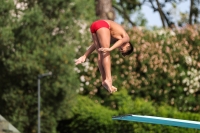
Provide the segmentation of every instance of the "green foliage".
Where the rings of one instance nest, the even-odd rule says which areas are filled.
[[[78,96],[78,100],[77,104],[73,108],[73,118],[65,120],[59,122],[58,130],[62,133],[72,133],[85,132],[90,133],[94,132],[101,133],[105,133],[109,132],[116,133],[124,132],[131,133],[144,133],[148,132],[155,133],[175,133],[173,132],[180,133],[197,133],[199,130],[176,127],[143,123],[123,121],[111,120],[111,117],[126,114],[133,114],[148,115],[155,116],[168,117],[182,119],[194,120],[199,121],[200,119],[200,115],[198,114],[186,113],[182,113],[175,109],[166,105],[162,106],[154,106],[153,103],[140,98],[132,100],[128,93],[126,89],[123,89],[110,96],[110,101],[116,104],[112,104],[113,107],[109,109],[102,106],[95,100],[89,98],[85,96]],[[115,106],[115,110],[111,109]]]
[[[9,1],[2,1],[0,7],[0,16],[1,14],[0,23],[0,50],[1,54],[3,51],[3,54],[7,54],[7,53],[6,49],[12,44],[13,38],[12,28],[14,23],[12,20],[12,14],[11,16],[10,11],[14,9],[14,4],[12,0],[7,0]]]
[[[96,103],[87,97],[81,96],[79,96],[78,99],[76,106],[74,106],[72,110],[74,115],[72,118],[67,120],[61,121],[60,122],[58,126],[58,130],[62,133],[69,133],[90,132],[100,133],[107,132],[113,132],[113,128],[112,124],[113,124],[111,117],[114,115],[116,115],[116,111],[113,111],[106,108],[97,103]]]
[[[50,71],[54,74],[50,77],[41,78],[41,130],[45,133],[56,133],[57,121],[64,118],[70,117],[72,105],[76,102],[76,91],[79,87],[79,81],[74,70],[74,60],[76,55],[75,48],[81,41],[80,39],[85,38],[83,24],[86,25],[89,20],[89,14],[87,15],[88,19],[87,21],[82,15],[83,1],[65,1],[61,0],[33,1],[20,1],[21,9],[15,7],[13,1],[3,0],[3,4],[0,5],[1,15],[4,16],[0,18],[0,73],[1,71],[0,80],[1,81],[0,88],[0,104],[1,106],[0,113],[22,132],[27,133],[32,133],[36,132],[37,127],[37,76]],[[84,7],[86,9],[91,9],[91,5]],[[81,28],[84,32],[79,31]]]

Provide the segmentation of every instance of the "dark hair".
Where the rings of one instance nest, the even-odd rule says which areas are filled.
[[[128,47],[126,52],[124,53],[121,54],[124,56],[124,57],[131,54],[133,52],[134,48],[131,42],[129,42],[130,46]]]

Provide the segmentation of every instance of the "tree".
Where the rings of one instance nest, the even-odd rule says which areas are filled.
[[[200,0],[190,0],[190,7],[189,20],[189,24],[193,24],[198,22],[198,17],[200,13]]]
[[[173,16],[172,15],[170,12],[171,11],[165,11],[163,8],[169,3],[175,5],[173,4],[177,5],[185,1],[179,0],[165,0],[165,2],[161,2],[158,0],[156,0],[156,4],[154,1],[150,0],[144,0],[142,4],[149,3],[150,3],[151,6],[150,6],[153,10],[153,11],[157,12],[155,11],[159,12],[163,27],[166,27],[167,24],[169,26],[172,21]],[[199,12],[200,8],[199,7],[200,1],[198,0],[190,0],[190,8],[188,5],[188,7],[190,11],[189,10],[189,15],[187,15],[187,19],[188,18],[186,23],[193,24],[197,23],[198,21]],[[180,11],[180,14],[184,14],[186,13],[181,13]],[[180,22],[178,23],[182,23],[184,22]]]
[[[80,30],[84,30],[84,27],[78,27],[86,23],[81,15],[82,11],[80,7],[80,2],[70,0],[66,1],[62,0],[50,0],[46,1],[38,0],[26,1],[26,0],[15,3],[11,0],[4,0],[0,7],[0,12],[2,16],[0,20],[0,71],[1,73],[0,78],[1,82],[0,87],[0,104],[1,106],[0,113],[17,127],[22,132],[31,133],[36,132],[37,118],[37,75],[50,71],[52,71],[53,75],[42,79],[41,86],[41,116],[42,132],[47,133],[55,133],[58,120],[63,119],[70,116],[71,107],[75,101],[76,95],[76,90],[79,89],[79,82],[74,69],[74,60],[76,55],[75,48],[81,41],[81,38],[84,38],[83,34]],[[17,8],[16,4],[21,5]]]
[[[112,0],[95,0],[96,14],[97,17],[101,19],[106,19],[113,20],[115,19],[115,15],[112,5]]]
[[[126,22],[130,24],[131,24],[131,26],[141,25],[143,26],[145,25],[147,21],[143,16],[144,15],[140,12],[141,8],[141,5],[139,1],[137,0],[131,0],[133,1],[127,0],[112,0],[113,4],[113,7],[118,14],[123,18],[124,22]],[[133,16],[135,17],[135,20],[131,19],[132,17],[133,19]],[[136,13],[137,15],[138,16],[134,16]]]
[[[168,4],[177,5],[185,1],[181,0],[167,0],[163,1],[157,0],[140,0],[142,1],[136,0],[131,1],[129,0],[118,0],[113,2],[118,4],[114,4],[114,8],[125,18],[123,19],[129,20],[127,21],[133,25],[135,24],[130,20],[130,19],[129,15],[131,11],[136,11],[137,8],[140,8],[145,5],[149,6],[154,12],[158,12],[160,16],[161,21],[164,28],[170,25],[174,17],[170,10],[172,9],[164,9],[167,5]],[[200,2],[199,0],[190,0],[190,7],[188,6],[189,10],[190,8],[190,13],[191,14],[187,15],[187,23],[194,24],[194,23],[198,23],[199,10],[200,10],[199,6]],[[184,14],[185,16],[185,13],[180,12],[180,14]],[[181,21],[183,20],[179,20]],[[178,22],[180,23],[182,22]]]

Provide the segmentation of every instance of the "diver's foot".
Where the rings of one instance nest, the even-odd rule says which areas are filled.
[[[112,92],[116,92],[117,90],[117,88],[113,86],[112,87]]]
[[[102,83],[102,84],[111,94],[113,91],[112,87],[109,87],[108,83],[110,83],[106,80],[105,79]]]

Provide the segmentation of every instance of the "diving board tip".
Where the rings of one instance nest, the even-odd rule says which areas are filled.
[[[160,124],[164,125],[175,126],[189,128],[200,129],[200,122],[198,121],[182,120],[181,119],[167,118],[152,116],[147,116],[139,115],[127,114],[129,115],[115,116],[111,118],[114,120],[123,120],[130,121],[141,122],[155,124]]]

